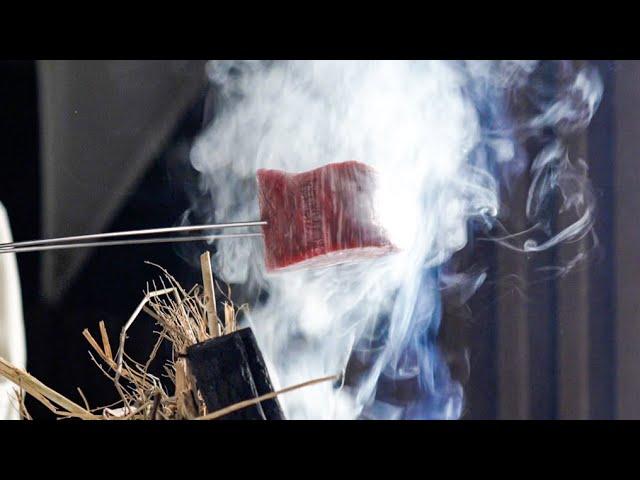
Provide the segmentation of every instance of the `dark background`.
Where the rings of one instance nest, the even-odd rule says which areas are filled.
[[[463,267],[479,263],[489,266],[489,279],[466,305],[445,296],[442,339],[455,376],[465,383],[466,405],[463,418],[640,418],[640,407],[635,406],[640,387],[634,373],[638,369],[633,336],[639,329],[634,309],[634,287],[638,285],[631,242],[633,223],[620,221],[621,216],[632,219],[637,213],[635,139],[640,137],[640,124],[629,113],[640,95],[631,88],[639,72],[638,62],[596,61],[606,87],[602,103],[588,131],[575,141],[575,149],[587,155],[598,203],[597,233],[602,244],[596,256],[583,268],[562,278],[537,283],[534,267],[562,257],[565,253],[556,249],[534,259],[504,251],[489,243],[472,243],[454,259]],[[88,347],[80,332],[87,327],[95,334],[99,320],[104,320],[113,340],[139,301],[145,284],[158,273],[143,262],[149,260],[164,266],[187,287],[199,281],[199,272],[185,260],[205,245],[190,245],[187,251],[164,245],[103,248],[94,251],[61,300],[54,305],[44,301],[40,291],[40,253],[18,255],[23,294],[29,371],[41,381],[80,402],[76,387],[81,387],[92,405],[103,405],[117,400],[111,384],[99,372],[88,356]],[[41,182],[37,70],[35,61],[5,61],[0,63],[0,197],[9,214],[15,240],[41,238]],[[190,205],[187,186],[198,180],[188,161],[189,145],[207,119],[207,93],[206,88],[175,126],[168,142],[124,201],[106,231],[173,225]],[[141,316],[130,334],[132,353],[142,356],[152,347],[152,321]],[[36,418],[50,418],[48,411],[31,401],[28,406]],[[528,177],[515,190],[526,191]]]
[[[112,383],[101,374],[90,358],[82,330],[88,328],[96,336],[98,323],[103,319],[113,343],[118,338],[120,327],[132,313],[141,299],[147,281],[158,277],[158,271],[143,262],[150,261],[163,266],[187,286],[200,282],[199,273],[184,259],[193,251],[203,251],[208,248],[202,241],[191,245],[180,247],[158,244],[98,249],[94,251],[60,301],[53,305],[45,301],[41,293],[40,270],[41,253],[27,253],[18,256],[23,296],[29,371],[48,385],[75,400],[81,401],[76,388],[81,387],[91,405],[105,405],[117,400]],[[5,167],[0,179],[1,199],[10,215],[14,240],[41,238],[40,222],[41,218],[38,97],[35,61],[0,62],[0,84],[1,124],[0,159]],[[207,94],[204,90],[201,97],[177,124],[163,153],[154,160],[142,179],[123,201],[116,218],[106,230],[115,231],[173,225],[190,205],[185,189],[195,176],[188,161],[189,144],[203,124],[203,111]],[[135,358],[145,358],[153,346],[153,322],[141,315],[131,330],[132,341],[128,347]],[[50,412],[35,401],[28,401],[28,407],[34,418],[51,418]],[[162,374],[156,367],[153,373]]]

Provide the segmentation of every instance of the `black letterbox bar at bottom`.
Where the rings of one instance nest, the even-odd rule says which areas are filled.
[[[272,392],[273,387],[263,358],[251,329],[245,328],[226,335],[208,340],[189,347],[187,351],[187,361],[209,412],[213,412],[239,402],[257,397]],[[229,414],[220,418],[243,420],[281,420],[285,418],[277,398],[273,398]]]

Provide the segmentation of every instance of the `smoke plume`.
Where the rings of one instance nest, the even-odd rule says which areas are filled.
[[[247,316],[278,385],[284,386],[343,371],[356,359],[363,367],[338,385],[320,385],[289,394],[281,399],[289,418],[459,418],[463,404],[463,388],[452,379],[437,342],[441,306],[442,270],[454,253],[463,248],[475,231],[489,232],[500,245],[524,252],[535,252],[593,234],[593,202],[584,161],[569,159],[566,140],[587,126],[597,108],[603,89],[596,69],[570,62],[496,61],[210,61],[207,71],[215,94],[215,115],[192,149],[191,162],[202,175],[202,192],[209,196],[206,214],[211,221],[238,221],[259,219],[255,174],[258,167],[300,172],[334,162],[357,160],[378,169],[381,187],[376,202],[380,218],[394,243],[401,248],[400,253],[362,263],[270,275],[265,272],[261,239],[241,239],[218,242],[214,263],[217,274],[226,281],[265,293]],[[525,213],[531,227],[522,232],[505,232],[500,225],[511,179],[526,174],[532,179]],[[380,391],[382,385],[411,385],[402,402],[387,401]],[[475,289],[483,282],[484,272],[447,277],[447,281],[465,281]],[[559,213],[571,219],[563,230],[554,231],[552,219]],[[525,144],[534,140],[539,147],[535,158],[529,158]]]

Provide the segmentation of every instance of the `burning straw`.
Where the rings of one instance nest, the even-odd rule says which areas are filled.
[[[236,307],[230,299],[230,292],[225,293],[212,278],[208,252],[202,256],[204,292],[198,284],[187,292],[163,267],[149,263],[162,271],[158,286],[155,281],[146,289],[144,297],[124,326],[120,334],[118,348],[114,355],[104,322],[99,322],[100,342],[86,329],[82,332],[94,352],[89,355],[104,375],[112,381],[120,397],[117,403],[108,407],[90,408],[81,390],[77,389],[83,400],[84,406],[79,405],[41,382],[27,372],[16,367],[0,357],[0,376],[4,376],[18,387],[16,399],[23,418],[30,418],[24,403],[24,393],[29,394],[60,418],[77,418],[85,420],[167,420],[193,419],[210,420],[224,417],[230,414],[275,398],[281,394],[323,382],[338,380],[338,375],[319,378],[234,403],[218,410],[209,412],[185,359],[188,348],[224,334],[232,334],[236,329],[238,315],[246,306]],[[142,311],[151,316],[160,328],[154,348],[144,363],[137,362],[126,353],[125,346],[128,330]],[[165,363],[164,370],[173,385],[173,392],[169,393],[158,377],[149,373],[149,368],[165,339],[172,345],[172,358]],[[217,316],[215,287],[224,298],[224,321]]]

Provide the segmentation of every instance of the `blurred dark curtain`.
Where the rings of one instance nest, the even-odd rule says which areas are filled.
[[[640,210],[638,155],[640,148],[640,61],[594,61],[604,81],[604,95],[600,107],[587,132],[573,139],[570,155],[587,161],[597,200],[596,230],[600,244],[588,261],[564,276],[541,281],[535,273],[536,267],[566,262],[581,248],[581,244],[558,247],[534,258],[502,249],[494,245],[470,245],[468,255],[475,259],[482,258],[490,267],[490,278],[465,307],[464,316],[450,314],[447,328],[466,333],[460,343],[469,345],[471,372],[467,387],[467,418],[544,419],[589,419],[640,418],[640,322],[637,290],[640,283],[640,265],[637,251],[638,229],[633,220]],[[523,207],[531,178],[523,178],[511,198],[514,214],[509,220],[516,227],[524,227]]]

